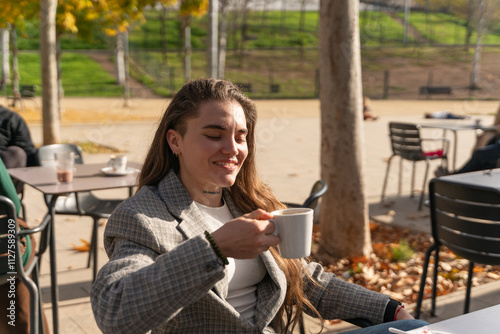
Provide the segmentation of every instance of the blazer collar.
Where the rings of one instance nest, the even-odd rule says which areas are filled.
[[[160,183],[158,187],[159,194],[166,206],[168,210],[179,223],[179,229],[185,234],[188,239],[204,233],[209,227],[203,214],[199,209],[176,174],[171,170],[167,175]],[[228,189],[223,189],[223,199],[227,204],[230,211],[234,217],[238,217],[244,214],[236,207]]]

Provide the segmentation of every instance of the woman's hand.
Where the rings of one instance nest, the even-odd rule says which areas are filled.
[[[250,213],[234,219],[228,222],[223,226],[211,234],[215,242],[224,256],[239,259],[249,259],[257,257],[261,253],[267,250],[272,246],[278,245],[280,241],[278,236],[273,234],[275,227],[273,223],[269,221],[273,216],[267,212],[259,209]]]
[[[405,308],[401,307],[398,311],[394,320],[401,320],[410,319],[414,319],[414,318]]]

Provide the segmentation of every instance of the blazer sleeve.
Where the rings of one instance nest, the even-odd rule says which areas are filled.
[[[150,218],[136,212],[125,202],[113,213],[106,227],[105,244],[110,260],[100,271],[91,291],[91,302],[97,324],[104,333],[144,333],[171,319],[185,307],[201,298],[208,293],[215,283],[223,278],[224,274],[223,268],[207,240],[202,235],[183,241],[173,222]],[[171,243],[164,242],[166,237]]]
[[[305,279],[304,288],[305,293],[309,300],[315,307],[324,319],[332,320],[335,319],[347,319],[362,318],[370,320],[374,324],[382,324],[386,306],[391,296],[372,291],[358,285],[344,281],[338,278],[332,273],[325,272],[321,264],[311,262],[305,266],[309,273],[318,284]],[[313,313],[309,315],[315,316]]]

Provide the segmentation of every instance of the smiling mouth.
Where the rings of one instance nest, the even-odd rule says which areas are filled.
[[[219,166],[230,167],[236,167],[237,165],[237,163],[235,162],[215,162],[215,164]]]

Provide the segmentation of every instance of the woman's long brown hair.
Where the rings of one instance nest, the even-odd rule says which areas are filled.
[[[166,137],[168,129],[175,129],[183,136],[186,132],[187,121],[192,118],[197,117],[200,105],[212,101],[226,101],[239,103],[243,109],[246,116],[248,155],[233,185],[229,189],[236,205],[243,212],[250,212],[259,208],[269,212],[285,207],[274,195],[268,186],[261,181],[256,172],[255,145],[256,108],[254,103],[240,91],[238,87],[229,81],[214,79],[200,79],[186,83],[174,97],[167,108],[159,125],[139,176],[139,188],[146,186],[156,186],[167,174],[172,168],[177,174],[179,170],[178,160],[174,155],[167,142]],[[287,281],[287,290],[285,300],[278,312],[275,323],[283,332],[292,331],[301,320],[303,311],[305,307],[320,315],[305,297],[303,293],[303,279],[311,279],[305,271],[301,261],[281,258],[276,250],[272,247],[271,252],[285,274]],[[284,327],[281,320],[286,317]]]

